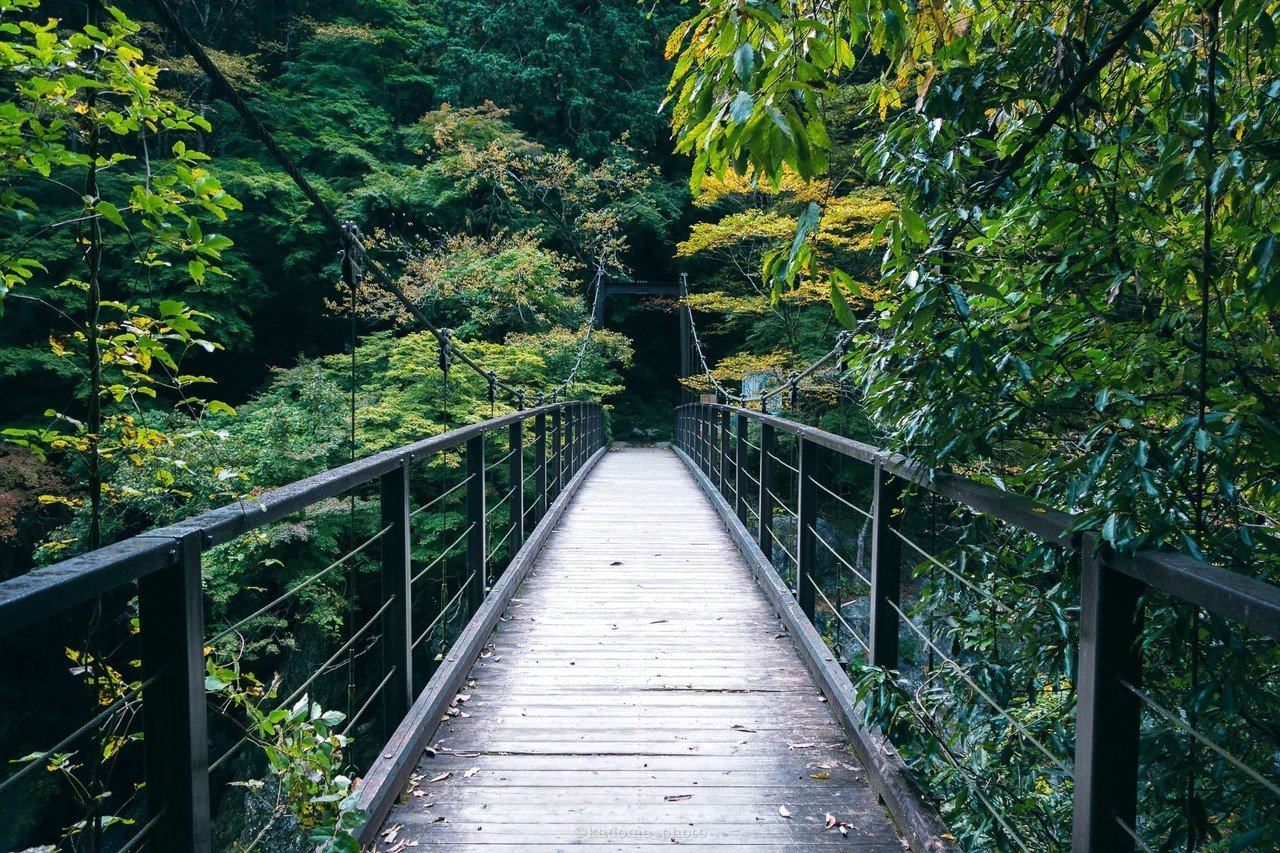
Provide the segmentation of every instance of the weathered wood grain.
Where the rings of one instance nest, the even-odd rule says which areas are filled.
[[[631,449],[607,453],[576,496],[496,627],[437,733],[433,750],[419,762],[411,788],[385,821],[377,848],[386,851],[405,839],[425,845],[548,850],[575,844],[620,850],[660,844],[786,849],[833,847],[901,851],[899,836],[868,784],[867,777],[723,525],[684,467],[668,450]],[[824,827],[827,813],[847,825],[845,834]]]

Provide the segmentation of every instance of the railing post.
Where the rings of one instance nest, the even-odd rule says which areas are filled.
[[[1078,693],[1077,708],[1072,849],[1078,853],[1096,853],[1134,850],[1134,842],[1118,823],[1123,820],[1131,829],[1135,826],[1139,767],[1140,699],[1121,684],[1122,679],[1140,688],[1142,669],[1141,649],[1138,642],[1143,622],[1141,599],[1146,585],[1108,566],[1095,534],[1086,534],[1081,545],[1081,601],[1077,685]]]
[[[730,454],[731,424],[731,413],[726,409],[721,409],[720,414],[720,490],[723,496],[727,499],[729,495],[729,488],[731,483],[736,483],[736,475],[731,479],[729,472],[732,458]]]
[[[157,680],[143,691],[145,774],[149,818],[160,818],[146,838],[148,850],[178,850],[208,853],[212,846],[204,675],[203,601],[201,579],[202,531],[193,528],[176,542],[175,564],[139,579],[138,586],[142,678]]]
[[[702,425],[702,455],[703,469],[709,479],[714,481],[715,475],[715,466],[712,451],[714,444],[714,435],[715,425],[711,409],[707,404],[703,403],[700,407],[700,418]]]
[[[575,441],[574,468],[575,474],[580,468],[583,460],[587,427],[585,416],[584,404],[578,403],[575,407],[575,424],[574,437]]]
[[[759,501],[758,534],[759,546],[771,563],[773,562],[773,548],[772,521],[774,502],[770,490],[772,484],[773,472],[774,426],[761,422],[759,473]]]
[[[524,494],[523,420],[517,420],[509,426],[508,440],[511,453],[509,463],[509,481],[511,490],[509,506],[511,525],[508,554],[513,555],[517,553],[523,544],[525,535],[524,524],[525,507]]]
[[[797,436],[798,480],[796,552],[797,556],[796,584],[798,604],[812,623],[816,609],[815,597],[816,583],[814,568],[816,553],[816,540],[814,530],[817,523],[817,490],[815,484],[817,473],[817,446],[802,436]]]
[[[467,540],[467,569],[470,579],[467,595],[470,614],[475,614],[484,599],[487,583],[486,548],[485,466],[484,438],[482,434],[468,440],[466,444],[466,465],[469,478],[466,491],[466,521],[469,526]]]
[[[901,542],[892,531],[891,525],[894,515],[900,513],[902,481],[886,472],[882,461],[877,461],[874,471],[873,514],[873,527],[871,555],[870,660],[871,665],[895,669],[899,666],[899,617],[895,607],[898,603],[900,594]]]
[[[383,697],[384,737],[389,737],[407,714],[413,699],[410,578],[409,461],[404,459],[400,466],[380,477],[381,528],[387,530],[382,542],[381,583],[382,602],[397,599],[383,614],[382,625],[383,674],[388,676],[393,670],[397,673],[388,681]]]
[[[557,408],[553,413],[551,452],[554,458],[550,475],[548,502],[558,496],[563,476],[562,424],[563,418],[563,409]]]
[[[561,466],[563,473],[560,488],[563,489],[565,483],[572,478],[574,472],[576,444],[575,440],[576,424],[576,406],[570,403],[565,409],[564,444],[566,459],[565,464]]]
[[[535,417],[534,425],[535,435],[535,474],[534,478],[535,486],[535,524],[545,516],[548,504],[547,497],[548,476],[547,465],[548,459],[546,417],[546,413],[538,413]]]
[[[746,490],[749,482],[749,478],[746,471],[748,459],[747,449],[748,433],[748,420],[743,414],[736,414],[735,472],[735,512],[740,521],[744,523],[748,520]]]

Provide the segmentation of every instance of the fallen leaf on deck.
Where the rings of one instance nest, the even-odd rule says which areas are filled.
[[[831,778],[830,773],[825,771],[813,774],[810,774],[811,778],[818,780],[826,780]]]
[[[788,743],[789,749],[808,749],[812,748],[816,745],[812,743],[797,743],[799,744]]]
[[[625,564],[621,561],[614,561],[609,564],[612,566],[619,566]]]
[[[779,814],[784,818],[790,819],[794,815],[789,811],[785,805],[779,807]]]
[[[675,795],[668,795],[664,796],[664,800],[670,802],[684,801],[692,798],[693,794],[679,794]]]
[[[649,623],[650,624],[656,624],[665,623],[668,621],[664,619],[660,619],[662,620],[655,620]]]
[[[470,778],[480,771],[480,767],[474,767],[464,772],[464,778]]]
[[[856,829],[852,824],[838,820],[831,814],[828,813],[825,816],[825,821],[824,830],[829,830],[835,828],[839,830],[842,836],[847,837],[849,829]]]
[[[747,733],[757,733],[757,730],[749,729],[741,725],[734,724],[731,728],[735,730]]]
[[[468,702],[471,698],[471,694],[457,694],[455,698],[455,702]]]
[[[396,837],[399,831],[403,828],[403,824],[397,823],[383,833],[383,841],[389,844],[394,843]]]
[[[437,783],[451,778],[453,775],[453,771],[446,771],[435,776],[429,780],[429,783]]]

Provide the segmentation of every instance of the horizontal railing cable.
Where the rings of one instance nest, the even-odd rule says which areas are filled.
[[[205,644],[212,645],[234,633],[244,626],[268,612],[303,589],[339,567],[377,541],[392,529],[393,525],[388,525],[344,556],[315,573],[272,601],[213,636]]]
[[[505,494],[502,498],[486,507],[485,516],[487,518],[498,509],[512,497],[516,490],[516,486],[512,486]]]
[[[772,498],[775,503],[775,508],[783,510],[794,518],[798,518],[797,512],[788,507],[782,499],[770,489],[766,487],[767,494]]]
[[[798,475],[799,471],[797,467],[792,465],[779,457],[775,454],[769,453],[770,458],[779,465]]]
[[[387,609],[396,599],[396,595],[391,595],[382,605],[366,622],[345,641],[331,657],[316,670],[279,705],[277,709],[285,707],[299,698],[314,681],[326,672],[341,655],[346,653],[364,633],[372,627]]]
[[[513,534],[515,529],[514,526],[508,526],[506,532],[498,542],[494,543],[486,555],[486,560],[489,561],[499,550]]]
[[[462,583],[450,601],[443,606],[437,616],[418,637],[410,648],[415,649],[441,622],[449,611],[466,591],[471,582],[477,577],[477,572],[472,572]]]
[[[1146,693],[1122,677],[1119,682],[1123,686],[1152,710],[1179,729],[1187,734],[1206,747],[1211,750],[1273,794],[1280,798],[1280,786],[1264,777],[1253,768],[1212,740],[1202,734],[1189,724]]]
[[[868,644],[860,635],[844,618],[840,608],[831,601],[813,577],[809,576],[809,580],[816,592],[828,606],[835,617],[845,628],[864,650],[869,659],[870,656],[870,648]]]
[[[1133,840],[1142,853],[1157,853],[1157,851],[1141,838],[1133,827],[1117,815],[1112,814],[1112,818],[1124,833]]]
[[[490,463],[486,464],[485,469],[486,472],[490,471],[508,460],[519,448],[513,448],[509,450],[496,460]]]
[[[112,702],[95,716],[63,739],[50,749],[36,755],[11,777],[0,782],[1,793],[37,767],[42,766],[51,757],[82,736],[90,732],[126,704],[138,696],[158,679],[162,673],[157,673]]]
[[[1034,746],[1065,774],[1066,778],[1073,778],[1073,770],[1027,730],[1025,726],[994,699],[957,663],[949,656],[891,600],[883,601],[894,609],[902,619],[938,656],[942,661],[950,666],[970,688],[1029,742]]]
[[[130,840],[117,849],[117,853],[128,853],[136,848],[138,844],[144,841],[151,830],[165,818],[168,814],[168,808],[164,807],[159,810]]]
[[[398,669],[393,665],[388,671],[380,682],[371,692],[366,700],[360,708],[347,722],[340,734],[344,736],[353,728],[363,715],[378,697]]]
[[[1016,611],[1006,605],[988,591],[981,588],[926,551],[912,540],[893,527],[889,527],[890,531],[902,541],[932,564],[960,582],[988,602],[1006,614],[1011,615]]]
[[[808,528],[819,542],[843,565],[861,581],[867,587],[871,586],[870,580],[835,549],[819,532],[814,526],[809,525]]]
[[[411,577],[410,584],[416,583],[420,579],[444,560],[452,551],[456,547],[462,542],[476,525],[474,521],[459,534],[457,538],[426,566],[416,574]]]
[[[1024,853],[1031,853],[1032,848],[1024,841],[1016,830],[1011,826],[1003,815],[975,784],[982,780],[963,767],[944,745],[944,749],[939,750],[938,754],[970,783],[966,788],[977,797],[984,807]],[[904,707],[922,728],[929,730],[934,727],[925,719],[921,715],[912,704],[908,703]]]
[[[414,510],[410,512],[410,518],[412,518],[442,501],[463,487],[473,479],[475,475],[471,474],[444,492],[428,501]]]
[[[873,519],[873,515],[861,507],[853,503],[829,488],[816,478],[812,478],[811,482],[818,487],[850,509],[860,514],[869,520]]]

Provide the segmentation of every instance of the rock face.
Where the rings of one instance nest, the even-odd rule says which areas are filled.
[[[310,853],[314,848],[313,844],[308,843],[295,815],[280,804],[279,782],[272,777],[260,783],[252,783],[244,788],[243,822],[241,831],[232,843],[228,845],[229,849],[253,850],[257,853]]]

